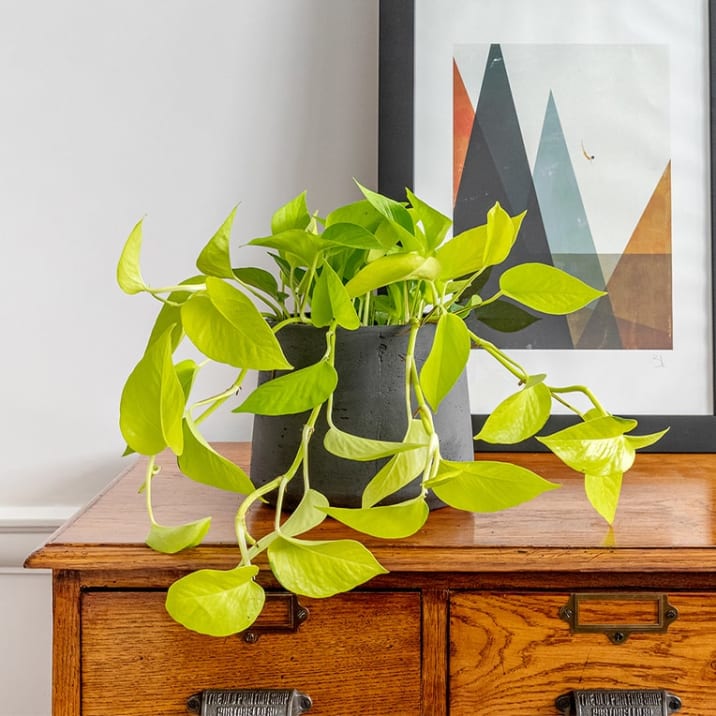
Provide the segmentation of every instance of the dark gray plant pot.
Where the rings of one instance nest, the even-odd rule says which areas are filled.
[[[408,326],[367,326],[354,331],[339,329],[336,339],[336,365],[339,381],[334,397],[333,417],[337,427],[352,434],[382,440],[401,441],[407,427],[404,395],[405,363],[408,335]],[[311,486],[325,495],[333,506],[360,507],[363,489],[387,460],[357,462],[334,456],[323,449],[323,439],[328,427],[322,411],[309,447]],[[286,471],[292,462],[300,443],[302,429],[308,413],[284,416],[254,416],[250,475],[255,485],[262,485]],[[467,381],[464,372],[449,395],[443,400],[435,417],[442,457],[453,460],[472,460],[474,453]],[[325,330],[305,325],[289,325],[280,330],[278,337],[286,356],[294,367],[299,368],[318,362],[325,351]],[[427,325],[419,331],[415,353],[419,369],[430,351],[435,325]],[[303,493],[303,482],[299,473],[289,484],[284,500],[286,508],[295,508]],[[403,501],[418,494],[419,486],[417,480],[385,500],[385,504]],[[282,371],[259,373],[259,384],[278,376]],[[431,508],[442,504],[433,498]]]

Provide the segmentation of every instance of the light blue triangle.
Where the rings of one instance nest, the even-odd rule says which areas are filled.
[[[586,214],[566,143],[554,98],[550,92],[539,146],[534,169],[534,182],[549,246],[553,254],[590,254],[594,256],[595,267],[590,270],[590,280],[593,281],[595,270],[600,276],[602,285],[598,288],[604,288],[603,276],[599,263]]]

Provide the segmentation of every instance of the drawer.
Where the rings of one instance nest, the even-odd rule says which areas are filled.
[[[125,716],[187,716],[187,699],[193,694],[209,688],[232,689],[294,688],[309,695],[313,701],[310,716],[421,714],[421,600],[419,592],[356,592],[321,600],[299,599],[309,611],[308,619],[294,632],[267,632],[254,643],[247,643],[240,635],[221,639],[193,633],[173,622],[164,610],[164,591],[85,591],[81,601],[81,699],[83,716],[106,716],[117,712]]]
[[[612,643],[604,633],[575,633],[559,614],[568,601],[570,594],[461,592],[452,594],[450,602],[450,645],[449,668],[450,715],[463,716],[475,713],[508,713],[512,716],[556,716],[555,698],[572,690],[609,689],[664,689],[681,697],[682,706],[677,716],[703,716],[716,713],[716,594],[668,594],[668,603],[678,610],[678,616],[663,633],[635,632],[620,643]],[[651,595],[609,595],[615,609],[611,615],[603,613],[591,621],[603,624],[637,624],[654,623],[653,617],[637,611],[637,606],[647,610]],[[614,713],[627,713],[623,707]]]

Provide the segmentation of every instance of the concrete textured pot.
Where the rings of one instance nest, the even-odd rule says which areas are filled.
[[[369,438],[398,441],[403,438],[407,425],[404,395],[405,373],[405,355],[408,338],[408,326],[366,326],[353,331],[339,329],[336,342],[336,369],[340,380],[334,396],[333,418],[337,427],[347,432]],[[325,415],[321,413],[309,450],[311,485],[326,496],[333,506],[360,507],[362,491],[386,460],[358,462],[334,456],[323,449],[323,438],[328,428]],[[256,485],[264,484],[286,470],[295,456],[308,413],[284,416],[254,416],[250,476]],[[434,417],[443,457],[452,460],[472,460],[474,452],[467,381],[464,372]],[[288,325],[279,332],[278,337],[287,358],[297,369],[319,361],[325,350],[324,330],[305,325]],[[415,356],[419,369],[430,351],[435,327],[430,323],[418,332]],[[297,505],[304,488],[298,475],[288,487],[284,503],[289,510]],[[418,484],[415,480],[385,501],[396,503],[418,494]],[[282,371],[259,373],[259,384],[278,376]],[[439,501],[433,500],[430,507],[440,506]]]

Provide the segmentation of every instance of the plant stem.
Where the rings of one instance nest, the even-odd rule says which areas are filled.
[[[475,344],[485,350],[511,373],[523,383],[528,379],[529,375],[522,366],[504,353],[492,343],[481,338],[471,331],[468,331],[471,340]]]
[[[199,407],[207,404],[212,403],[204,412],[193,421],[195,425],[198,425],[235,394],[240,387],[248,372],[248,369],[241,369],[237,378],[231,386],[221,393],[194,403],[190,410],[190,412]]]
[[[151,483],[155,473],[156,455],[152,455],[148,459],[145,475],[145,479],[144,483],[146,507],[150,522],[154,527],[158,524],[155,518],[152,505],[151,494]]]

